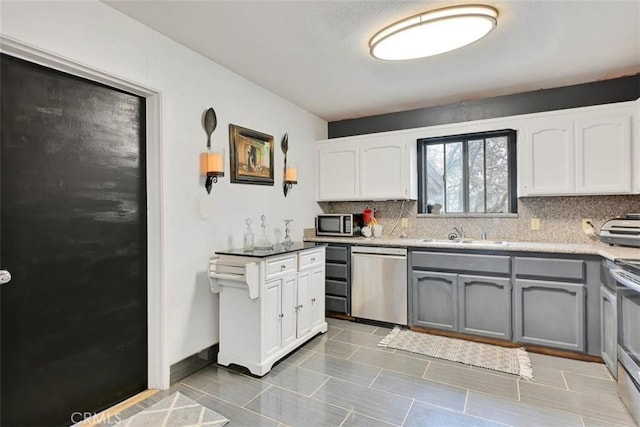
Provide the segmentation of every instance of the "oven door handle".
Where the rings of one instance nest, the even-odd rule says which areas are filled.
[[[640,285],[634,282],[623,276],[619,273],[621,270],[610,269],[609,271],[612,277],[619,283],[632,290],[636,292],[640,292]]]

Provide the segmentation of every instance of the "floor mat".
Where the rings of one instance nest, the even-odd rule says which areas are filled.
[[[197,403],[178,392],[176,392],[142,411],[118,423],[119,426],[134,427],[182,427],[191,426],[196,427],[213,426],[222,427],[230,421],[220,414]]]
[[[379,342],[378,346],[396,349],[461,363],[516,375],[529,380],[533,379],[532,365],[526,350],[522,348],[508,348],[458,339],[415,332],[397,327]]]

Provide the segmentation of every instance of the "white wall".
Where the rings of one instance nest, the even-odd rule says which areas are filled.
[[[242,246],[245,217],[252,217],[257,238],[260,213],[267,216],[269,235],[273,241],[275,228],[283,228],[283,218],[293,218],[293,240],[301,240],[303,228],[313,227],[313,216],[320,210],[315,201],[315,160],[314,141],[326,138],[326,122],[97,1],[37,2],[1,1],[0,6],[0,33],[4,35],[159,91],[162,95],[163,185],[164,246],[163,251],[164,305],[166,310],[164,336],[167,366],[218,342],[218,298],[210,292],[206,274],[207,259],[215,250]],[[229,122],[273,135],[276,141],[275,158],[275,183],[273,187],[230,183],[228,129]],[[212,137],[212,147],[226,150],[226,176],[215,184],[210,196],[206,195],[198,169],[198,154],[206,148],[206,136],[201,124],[202,113],[209,107],[215,108],[219,124]],[[282,193],[283,155],[278,144],[286,131],[289,135],[289,159],[299,164],[299,182],[285,199]],[[227,43],[232,41],[211,40],[212,43]]]

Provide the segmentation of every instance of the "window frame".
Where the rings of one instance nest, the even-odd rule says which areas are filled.
[[[463,167],[462,174],[464,199],[462,212],[445,212],[445,215],[488,215],[517,213],[517,131],[513,129],[500,129],[502,130],[487,131],[435,137],[421,138],[417,140],[418,194],[418,214],[428,214],[427,204],[426,165],[427,146],[445,143],[452,142],[462,142],[462,157]],[[484,172],[484,188],[485,212],[469,212],[469,182],[468,145],[469,141],[485,140],[497,137],[507,137],[508,199],[508,213],[486,212],[486,168]],[[443,179],[445,183],[444,197],[445,203],[444,207],[446,210],[446,170]],[[486,150],[483,150],[484,162],[486,166]],[[446,144],[444,148],[446,153]]]

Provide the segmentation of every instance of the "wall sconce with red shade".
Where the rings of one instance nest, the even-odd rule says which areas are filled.
[[[220,151],[213,151],[211,148],[211,136],[217,125],[217,118],[213,108],[209,108],[204,115],[204,128],[207,134],[207,151],[200,154],[200,171],[202,175],[206,176],[205,185],[208,194],[210,194],[213,183],[217,183],[219,177],[224,177],[224,150]]]

